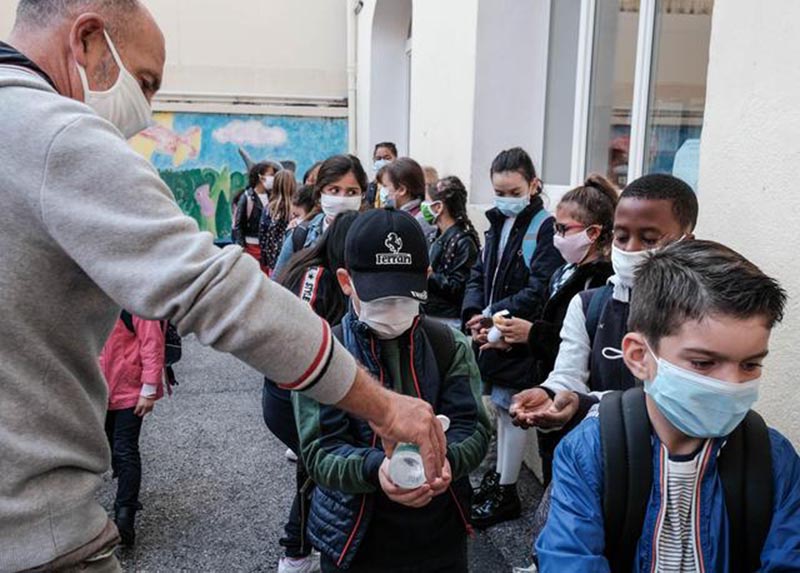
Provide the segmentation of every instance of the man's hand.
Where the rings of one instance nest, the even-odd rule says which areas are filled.
[[[509,411],[514,424],[526,429],[534,426],[534,416],[547,410],[551,407],[553,403],[546,391],[540,388],[533,388],[522,391],[514,396]]]
[[[386,457],[380,467],[379,474],[379,479],[381,487],[389,499],[397,503],[414,508],[419,508],[423,507],[429,503],[435,495],[431,485],[425,484],[415,489],[411,490],[401,488],[394,484],[389,475],[389,468],[390,458]],[[434,483],[442,481],[442,478],[437,478]]]
[[[506,319],[502,318],[497,321],[497,327],[503,336],[503,340],[509,344],[523,344],[528,342],[529,334],[533,324],[525,319],[515,318]]]
[[[570,391],[560,391],[556,395],[550,408],[540,413],[533,414],[533,425],[545,429],[557,429],[561,428],[570,422],[577,412],[579,408],[579,399],[577,393]]]
[[[419,447],[425,469],[425,474],[429,483],[442,476],[442,469],[446,460],[446,450],[447,444],[441,423],[436,417],[431,405],[421,400],[386,391],[390,396],[388,411],[386,417],[386,423],[379,425],[372,423],[373,429],[381,436],[384,449],[391,458],[395,444],[400,442],[413,443]]]
[[[133,413],[137,416],[142,417],[149,413],[153,410],[155,403],[155,397],[148,397],[140,396],[137,403]]]
[[[452,472],[449,460],[446,459],[442,472],[442,477],[434,480],[430,485],[434,497],[446,492],[450,486],[452,481]]]
[[[343,400],[336,406],[368,421],[373,429],[382,439],[387,454],[390,458],[395,444],[399,442],[414,443],[419,447],[427,478],[429,483],[442,476],[442,471],[445,464],[447,443],[441,423],[436,417],[430,404],[421,400],[392,392],[384,388],[365,371],[359,367],[353,386]]]

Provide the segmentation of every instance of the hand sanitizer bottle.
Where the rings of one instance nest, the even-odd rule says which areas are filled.
[[[404,489],[414,489],[423,485],[426,481],[423,464],[418,445],[411,443],[401,443],[396,446],[389,465],[389,476],[393,483]],[[442,425],[444,433],[449,429],[450,421],[448,417],[443,415],[438,415],[437,417]]]

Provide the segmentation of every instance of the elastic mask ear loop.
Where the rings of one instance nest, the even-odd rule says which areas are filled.
[[[617,360],[623,359],[624,355],[623,350],[612,347],[604,347],[601,352],[602,356],[608,360],[616,361]]]

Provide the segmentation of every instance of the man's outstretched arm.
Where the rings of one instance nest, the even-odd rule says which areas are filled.
[[[210,233],[200,233],[196,222],[181,211],[169,189],[146,160],[134,152],[108,123],[76,106],[72,113],[75,119],[60,131],[51,145],[42,186],[35,195],[46,230],[65,252],[115,303],[146,319],[171,319],[182,335],[194,333],[201,343],[232,354],[283,387],[300,392],[323,403],[334,404],[371,422],[384,440],[413,441],[421,446],[429,476],[438,475],[444,462],[444,438],[429,404],[387,392],[356,366],[354,358],[333,338],[330,327],[295,296],[263,275],[256,261],[236,246],[217,250]]]

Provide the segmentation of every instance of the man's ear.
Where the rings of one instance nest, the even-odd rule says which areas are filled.
[[[629,333],[623,338],[622,345],[623,358],[626,365],[633,375],[640,380],[652,380],[655,374],[656,367],[645,342],[645,338],[642,334],[634,332],[635,333]]]
[[[348,297],[352,296],[353,290],[351,284],[351,280],[348,271],[342,268],[338,268],[336,272],[337,280],[342,291]]]
[[[79,16],[71,27],[69,38],[70,49],[77,63],[83,67],[88,68],[102,59],[106,52],[104,47],[106,43],[103,34],[105,27],[104,21],[100,15],[95,13],[87,13]]]

